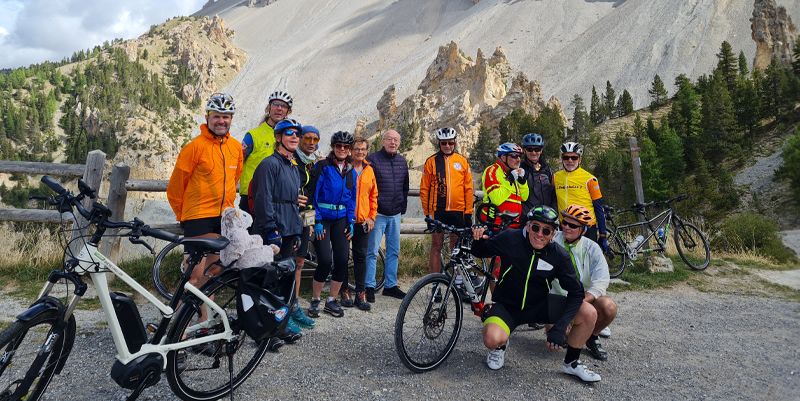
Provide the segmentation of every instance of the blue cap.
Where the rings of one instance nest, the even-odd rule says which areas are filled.
[[[313,126],[309,125],[305,125],[307,126],[303,126],[302,130],[302,134],[304,135],[307,133],[313,133],[317,135],[319,138],[320,134],[320,133],[318,129]]]

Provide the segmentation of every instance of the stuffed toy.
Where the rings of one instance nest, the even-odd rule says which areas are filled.
[[[221,219],[221,235],[230,240],[230,244],[220,252],[220,258],[222,263],[226,266],[235,261],[234,268],[245,268],[261,266],[268,263],[273,262],[275,254],[279,253],[280,249],[276,245],[265,246],[262,239],[259,235],[252,235],[248,233],[247,229],[253,222],[251,215],[237,208],[229,207],[224,210]]]

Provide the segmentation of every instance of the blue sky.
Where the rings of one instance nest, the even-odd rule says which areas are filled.
[[[0,0],[0,64],[0,68],[13,68],[47,61],[58,61],[74,52],[101,44],[106,40],[110,41],[116,38],[130,39],[139,36],[147,31],[151,25],[161,23],[174,16],[189,15],[200,9],[207,0]]]

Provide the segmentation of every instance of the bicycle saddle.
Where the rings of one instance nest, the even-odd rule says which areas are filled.
[[[503,220],[515,220],[519,217],[520,213],[516,212],[512,213],[513,212],[503,212],[498,216]]]
[[[228,246],[230,242],[227,238],[217,234],[210,233],[201,236],[193,237],[185,237],[180,240],[180,244],[197,247],[209,251],[218,251],[223,249]]]

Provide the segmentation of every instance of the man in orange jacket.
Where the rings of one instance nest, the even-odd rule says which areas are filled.
[[[183,227],[185,237],[192,237],[212,233],[221,234],[221,213],[228,207],[233,207],[236,194],[236,185],[243,170],[243,156],[241,143],[230,136],[229,130],[235,110],[233,99],[230,94],[216,94],[211,96],[206,106],[206,124],[201,125],[201,134],[195,138],[181,150],[167,188],[167,197],[177,219]],[[210,255],[193,269],[189,283],[199,288],[206,280],[203,273],[208,265],[219,260],[219,255]],[[222,269],[218,266],[213,266],[208,273],[209,277],[216,275]],[[192,249],[184,248],[184,264]]]

